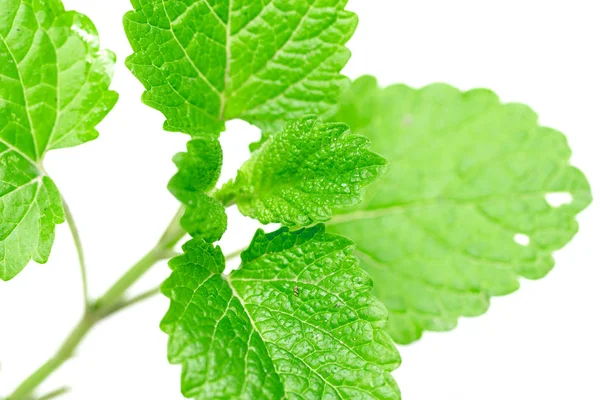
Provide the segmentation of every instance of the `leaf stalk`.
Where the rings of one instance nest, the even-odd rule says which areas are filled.
[[[172,256],[174,247],[185,236],[185,232],[181,227],[179,221],[183,212],[182,206],[175,215],[157,244],[133,266],[102,296],[94,303],[87,307],[82,318],[74,328],[55,354],[19,385],[7,400],[21,400],[29,398],[39,386],[43,382],[63,364],[72,357],[76,349],[91,329],[99,322],[120,310],[134,303],[122,301],[127,290],[157,263]],[[81,247],[81,243],[76,229],[72,228],[73,235],[79,252]],[[67,220],[72,220],[72,215],[66,210]],[[136,303],[151,296],[150,295],[137,299]],[[80,261],[84,260],[81,252]],[[87,289],[85,291],[87,299]]]
[[[65,199],[63,197],[63,204],[66,220],[70,230],[77,253],[81,276],[84,304],[84,309],[87,310],[90,305],[90,300],[88,286],[87,270],[86,265],[83,247],[80,235],[73,215]]]

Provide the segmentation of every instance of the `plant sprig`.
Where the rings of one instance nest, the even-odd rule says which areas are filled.
[[[390,373],[401,364],[396,345],[416,341],[424,332],[454,329],[460,316],[477,316],[487,309],[490,297],[516,291],[520,277],[539,279],[554,266],[553,252],[567,244],[577,230],[576,215],[591,203],[590,186],[581,172],[570,164],[570,150],[562,133],[538,125],[537,114],[524,105],[503,103],[489,90],[460,91],[442,83],[415,90],[402,84],[381,88],[372,76],[352,81],[340,73],[350,55],[345,45],[355,31],[358,17],[346,9],[346,0],[191,1],[132,0],[134,10],[124,16],[125,31],[134,51],[125,63],[145,87],[143,102],[165,114],[165,129],[191,135],[185,151],[173,157],[178,170],[167,188],[182,204],[158,242],[98,299],[90,299],[83,245],[73,216],[42,164],[49,150],[78,145],[98,137],[95,127],[117,102],[117,94],[109,89],[116,56],[100,48],[96,29],[86,16],[65,10],[60,0],[0,0],[0,41],[0,273],[0,279],[11,280],[32,260],[44,264],[50,255],[56,224],[68,222],[77,252],[85,307],[83,316],[55,354],[16,388],[7,400],[36,399],[36,389],[73,354],[85,336],[102,320],[162,292],[172,302],[160,326],[169,335],[168,360],[182,366],[181,392],[188,398],[235,399],[400,399],[400,391]],[[224,156],[218,139],[226,121],[241,118],[261,128],[264,136],[233,180],[217,188]],[[244,250],[224,255],[217,244],[229,227],[225,208],[232,207],[262,223],[280,223],[281,228],[268,234],[260,229]],[[130,295],[131,286],[162,260],[168,260],[172,273],[161,287]],[[547,199],[558,192],[570,198],[558,206]],[[240,256],[241,266],[224,275],[226,264]],[[61,388],[37,399],[56,398],[67,391]],[[186,235],[192,236],[179,253],[178,245]]]

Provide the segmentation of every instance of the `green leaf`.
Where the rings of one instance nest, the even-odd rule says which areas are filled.
[[[259,220],[263,223],[282,223],[288,226],[305,226],[318,222],[325,222],[331,218],[333,206],[347,206],[356,204],[362,199],[365,187],[374,182],[382,173],[387,163],[384,158],[368,150],[369,142],[365,137],[351,134],[347,125],[340,123],[323,123],[317,117],[306,117],[288,125],[283,131],[270,137],[241,167],[234,184],[226,187],[227,195],[219,194],[220,198],[230,196],[233,189],[239,210],[245,215]]]
[[[225,232],[227,225],[227,217],[223,205],[217,200],[205,194],[214,188],[220,175],[223,158],[222,150],[218,140],[213,137],[204,137],[189,141],[187,145],[187,153],[179,153],[173,159],[179,170],[170,181],[168,187],[172,194],[185,205],[186,209],[184,214],[180,221],[183,228],[194,237],[199,237],[211,242],[219,240]]]
[[[74,146],[96,138],[98,134],[95,127],[115,104],[118,94],[108,90],[116,58],[112,53],[100,50],[97,32],[91,21],[85,16],[71,11],[67,12],[58,0],[33,1],[27,0],[0,0],[0,115],[0,279],[9,280],[18,274],[31,259],[41,264],[47,261],[54,238],[55,225],[64,222],[64,212],[59,192],[42,167],[43,158],[49,150]]]
[[[344,9],[347,0],[299,0],[291,2],[287,0],[189,0],[185,1],[161,0],[131,0],[135,10],[126,14],[124,20],[125,30],[134,51],[127,61],[127,66],[146,88],[143,99],[146,104],[162,112],[166,116],[165,129],[194,135],[223,131],[225,121],[240,118],[271,132],[281,129],[287,120],[301,117],[307,114],[331,115],[341,91],[349,85],[349,80],[339,73],[351,55],[344,45],[352,35],[357,25],[357,17]]]
[[[163,330],[169,334],[169,358],[171,362],[183,364],[182,391],[185,396],[201,399],[399,399],[400,395],[395,382],[389,372],[399,365],[400,360],[396,347],[383,329],[387,315],[385,308],[372,294],[371,280],[352,255],[353,243],[345,237],[325,233],[323,225],[291,232],[284,228],[270,234],[258,231],[249,247],[242,255],[241,268],[224,277],[225,260],[220,250],[196,238],[184,245],[185,253],[169,262],[173,273],[161,289],[171,300],[171,306],[161,324]]]
[[[390,159],[390,173],[368,191],[364,202],[352,209],[338,210],[329,226],[331,231],[351,237],[357,243],[357,254],[375,282],[376,294],[386,303],[391,315],[388,331],[398,343],[408,343],[419,338],[424,330],[443,331],[456,327],[458,316],[475,316],[487,311],[490,296],[506,294],[517,290],[519,277],[534,279],[543,277],[554,265],[552,253],[566,244],[578,230],[575,216],[591,202],[590,187],[581,172],[569,164],[571,152],[563,135],[555,130],[538,126],[537,114],[522,104],[501,104],[495,94],[486,90],[475,90],[464,93],[441,83],[416,90],[399,84],[381,90],[373,77],[358,79],[343,98],[337,119],[348,123],[355,132],[366,135],[372,140],[373,148]],[[572,197],[572,202],[558,206],[547,200],[548,194]]]

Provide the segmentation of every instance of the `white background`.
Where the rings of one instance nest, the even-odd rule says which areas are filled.
[[[345,71],[352,79],[366,73],[375,74],[383,84],[402,82],[418,87],[436,81],[448,82],[460,88],[488,87],[499,93],[503,100],[528,103],[540,114],[542,123],[566,132],[574,152],[573,163],[585,171],[595,189],[600,187],[599,136],[600,94],[600,26],[597,0],[554,1],[550,0],[351,0],[349,8],[357,12],[362,22],[350,45],[354,56]],[[493,299],[490,311],[483,317],[461,320],[458,329],[450,333],[427,333],[419,343],[401,348],[403,366],[395,373],[406,400],[461,400],[600,399],[600,327],[598,320],[600,269],[600,214],[595,204],[580,216],[581,231],[569,246],[556,254],[557,266],[547,278],[536,282],[523,282],[521,290],[510,296]],[[143,89],[122,64],[130,49],[121,27],[121,17],[131,7],[126,0],[65,0],[67,8],[87,13],[96,23],[104,46],[118,53],[119,62],[113,86],[122,95],[116,108],[100,126],[100,139],[74,149],[52,152],[46,166],[70,204],[79,225],[87,253],[92,294],[99,295],[140,256],[151,247],[178,206],[164,186],[174,171],[170,156],[184,149],[185,135],[161,131],[163,116],[138,102]],[[127,399],[178,399],[179,368],[166,363],[166,337],[157,326],[168,305],[164,298],[156,298],[101,324],[84,342],[77,356],[43,386],[46,391],[67,384],[74,389],[64,400]],[[77,263],[67,226],[57,228],[57,239],[49,264],[41,266],[33,264],[14,280],[0,285],[0,394],[5,394],[50,355],[81,314],[81,298]],[[257,138],[259,133],[244,123],[232,122],[222,137],[226,153],[225,176],[232,177],[238,165],[247,157],[247,144]],[[233,214],[223,246],[226,252],[247,244],[257,224]],[[160,282],[169,272],[163,264],[135,288],[140,291]]]

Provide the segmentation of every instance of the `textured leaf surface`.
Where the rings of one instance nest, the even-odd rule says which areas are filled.
[[[475,90],[464,93],[446,85],[436,84],[417,90],[401,85],[380,89],[374,78],[366,77],[358,80],[344,97],[337,119],[348,123],[354,131],[370,138],[374,149],[389,158],[391,166],[388,174],[368,191],[364,202],[352,209],[338,210],[330,225],[330,231],[349,236],[356,242],[361,263],[374,279],[376,292],[390,310],[389,332],[398,343],[407,343],[419,338],[423,330],[443,331],[455,327],[458,316],[477,316],[487,309],[490,296],[507,294],[517,289],[519,276],[534,279],[542,277],[554,266],[552,252],[564,246],[578,230],[574,216],[591,202],[590,187],[581,172],[569,164],[571,152],[562,133],[538,125],[537,115],[526,106],[518,104],[501,104],[496,95],[486,90]],[[573,200],[566,204],[555,203],[561,197]]]
[[[202,238],[209,242],[213,242],[219,240],[225,232],[227,225],[227,218],[223,204],[206,194],[214,188],[220,175],[223,158],[222,150],[218,140],[213,137],[206,137],[192,140],[187,143],[187,153],[179,153],[174,157],[174,161],[180,171],[171,180],[168,186],[173,195],[185,205],[186,210],[180,222],[183,228],[193,236]]]
[[[165,129],[194,135],[222,131],[226,120],[241,118],[270,132],[281,130],[286,120],[298,118],[311,113],[322,115],[330,113],[336,104],[340,91],[350,83],[340,72],[350,56],[344,45],[354,32],[357,22],[356,15],[344,10],[347,0],[132,0],[135,10],[126,14],[124,21],[126,33],[135,53],[127,59],[127,66],[145,86],[144,102],[166,115]]]
[[[384,158],[368,150],[369,142],[365,137],[351,134],[347,125],[339,123],[323,123],[317,117],[307,117],[290,124],[281,132],[270,137],[240,169],[234,185],[226,187],[227,197],[234,191],[238,207],[243,214],[259,220],[263,223],[282,223],[289,226],[304,226],[329,220],[332,214],[332,207],[353,205],[361,200],[365,187],[374,182],[387,164]]]
[[[353,243],[346,238],[325,233],[322,225],[289,233],[286,228],[267,235],[259,230],[250,246],[242,255],[242,267],[224,278],[225,261],[220,249],[195,238],[184,246],[185,254],[169,262],[173,272],[161,289],[171,300],[171,306],[162,323],[162,329],[169,334],[169,358],[172,363],[183,363],[182,391],[187,398],[208,399],[399,399],[400,395],[395,382],[389,372],[398,366],[400,361],[396,348],[383,329],[387,315],[385,308],[372,294],[371,281],[352,255]]]
[[[98,134],[95,127],[114,105],[117,99],[117,94],[108,90],[115,60],[112,53],[100,50],[97,33],[91,21],[81,14],[65,11],[59,0],[34,1],[26,0],[0,0],[0,279],[10,280],[32,259],[41,263],[46,262],[53,242],[55,225],[64,221],[64,215],[60,194],[41,166],[44,155],[48,150],[74,146],[96,138]]]

